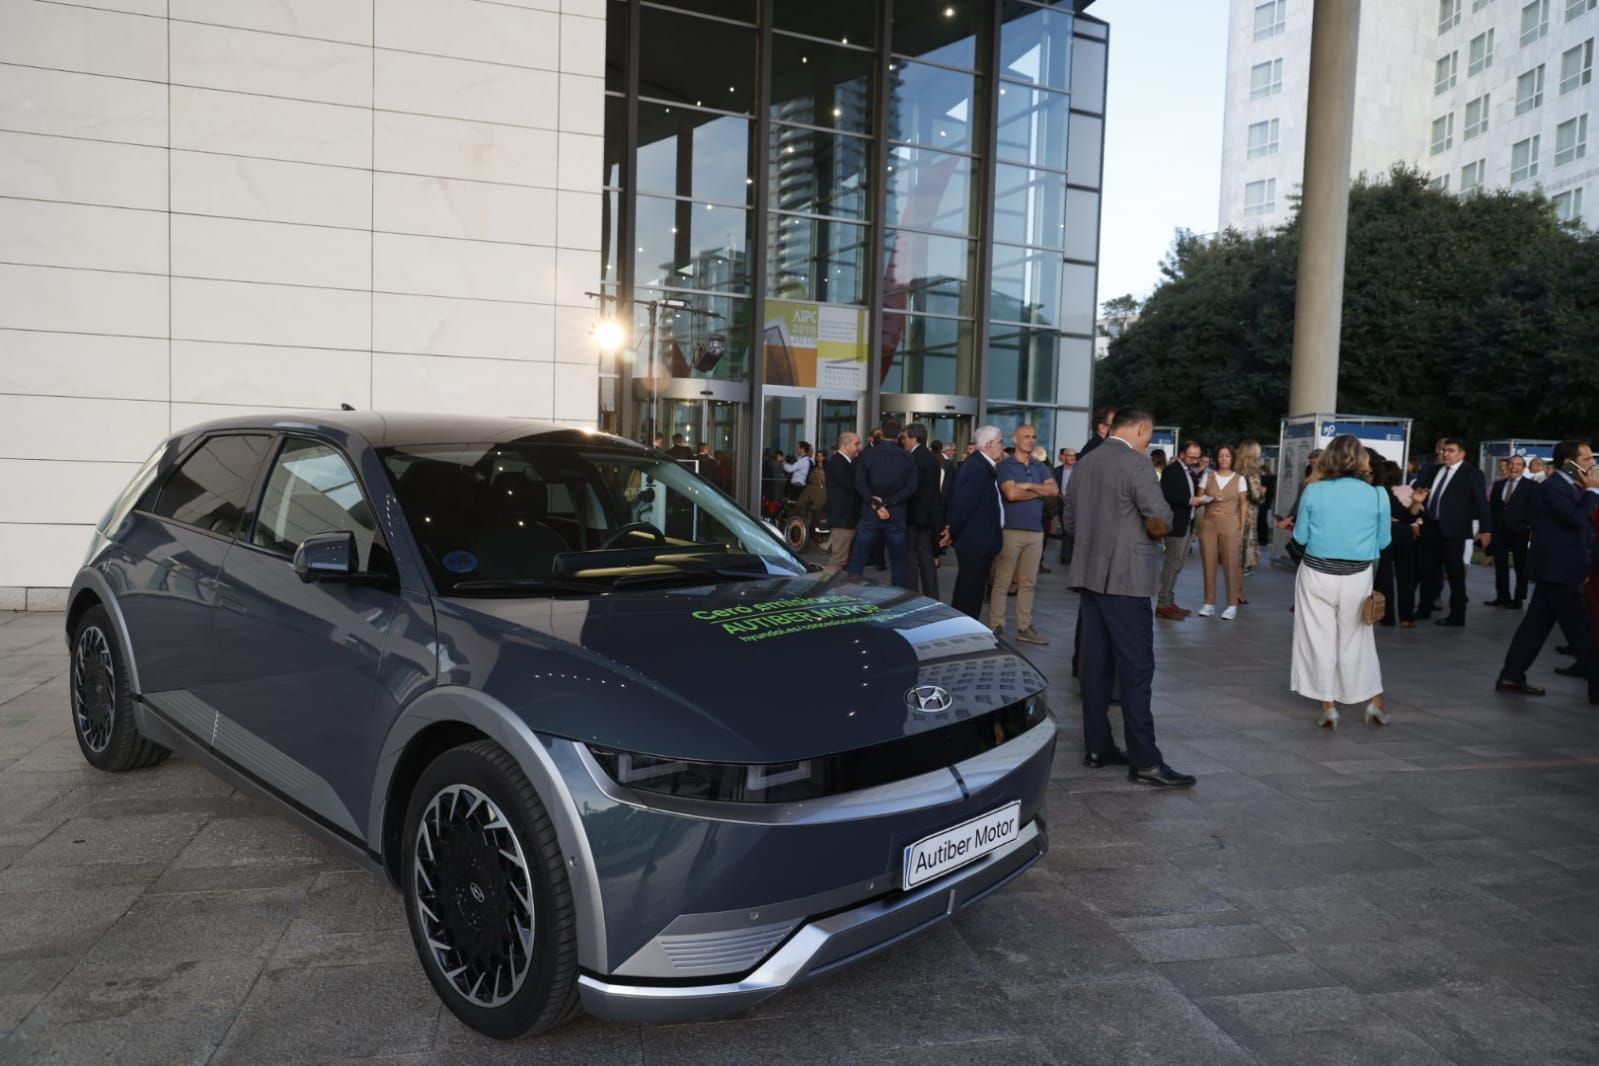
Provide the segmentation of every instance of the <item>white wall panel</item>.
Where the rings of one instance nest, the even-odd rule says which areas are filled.
[[[97,523],[139,469],[137,463],[114,463],[0,459],[0,524],[15,522],[46,523]]]
[[[531,186],[554,187],[556,175],[557,134],[549,131],[385,112],[374,115],[375,165],[378,170]],[[587,187],[593,188],[599,180],[600,164],[598,155]]]
[[[372,105],[373,51],[365,46],[307,39],[241,29],[177,22],[171,24],[171,79],[174,84],[360,106]]]
[[[151,145],[167,144],[167,85],[47,70],[0,65],[0,127],[12,131],[64,135]]]
[[[453,359],[441,357],[378,353],[374,354],[374,409],[415,410],[537,418],[550,418],[552,393],[552,364],[510,361]]]
[[[244,343],[353,349],[370,347],[370,293],[253,283],[174,278],[172,285],[173,339],[237,341]]]
[[[571,191],[559,191],[558,195],[558,209],[556,213],[558,233],[556,243],[563,248],[600,251],[602,241],[602,195],[598,193]]]
[[[174,275],[359,289],[368,289],[371,279],[371,234],[366,231],[185,215],[171,216],[171,242]]]
[[[556,362],[589,364],[596,367],[599,362],[599,353],[593,337],[593,331],[597,317],[594,307],[561,307],[554,308],[555,332],[553,357]]]
[[[342,402],[362,409],[370,405],[371,354],[367,351],[349,351],[175,341],[172,345],[172,399],[176,402],[206,404],[257,404],[288,407],[303,406],[337,409]]]
[[[371,113],[367,110],[322,103],[314,103],[175,86],[171,89],[172,147],[312,163],[365,167],[371,163]]]
[[[87,553],[93,531],[92,525],[26,525],[0,524],[0,588],[11,587],[54,586],[64,589],[70,586]]]
[[[553,72],[403,52],[377,50],[375,100],[377,108],[445,117],[555,129],[558,75]]]
[[[563,71],[603,78],[605,72],[606,24],[603,18],[593,18],[564,13],[561,18],[561,66]]]
[[[126,78],[164,80],[166,76],[167,36],[163,21],[115,12],[27,0],[0,0],[0,62]]]
[[[373,298],[373,347],[380,352],[450,355],[468,357],[532,360],[550,360],[555,308],[543,305],[374,293]]]
[[[165,212],[0,198],[0,261],[16,263],[165,274],[167,270],[167,216]]]
[[[556,193],[552,190],[378,172],[372,180],[375,201],[371,220],[376,230],[552,246],[556,243],[558,210]],[[594,224],[598,227],[598,206]]]
[[[234,404],[205,404],[173,403],[170,418],[172,432],[180,432],[188,428],[216,420],[246,417],[271,417],[290,411],[309,409],[313,406],[304,403],[286,407]]]
[[[377,233],[372,235],[373,259],[373,289],[385,292],[544,303],[553,302],[555,254],[551,248]]]
[[[593,134],[599,136],[604,134],[604,79],[563,73],[560,77],[560,93],[559,126],[564,131]]]
[[[564,189],[593,191],[601,185],[603,177],[603,136],[563,132],[559,134],[557,187]]]
[[[558,69],[559,47],[559,16],[550,13],[517,9],[506,5],[465,0],[376,0],[374,20],[377,46],[394,49],[549,70]]]
[[[372,0],[170,0],[170,13],[172,18],[266,31],[297,36],[369,44],[372,38]]]
[[[568,249],[563,248],[557,251],[555,303],[568,306],[591,307],[594,300],[585,293],[598,289],[600,282],[600,256],[598,252]]]
[[[0,329],[0,393],[136,399],[165,401],[168,397],[169,342],[165,339],[23,331]]]
[[[169,430],[166,403],[124,400],[0,395],[0,458],[108,461],[142,463]]]
[[[145,337],[166,336],[168,321],[168,278],[155,276],[0,264],[0,328],[115,334]]]
[[[565,420],[582,422],[591,425],[596,424],[598,416],[598,400],[597,371],[595,365],[587,365],[563,363],[554,367],[554,387],[553,416]]]
[[[0,133],[0,195],[115,206],[166,209],[168,188],[167,153],[159,148],[25,134]]]
[[[165,17],[167,13],[167,0],[73,0],[79,5],[85,7],[151,16]]]
[[[271,221],[364,228],[370,224],[372,177],[366,170],[181,151],[171,152],[171,205],[173,211]]]

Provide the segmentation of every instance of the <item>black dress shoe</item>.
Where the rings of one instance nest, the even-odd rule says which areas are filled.
[[[1083,763],[1085,767],[1096,769],[1111,765],[1127,765],[1128,760],[1125,752],[1119,749],[1113,748],[1110,752],[1102,754],[1098,753],[1088,753],[1084,755]]]
[[[1435,624],[1439,626],[1452,627],[1463,627],[1465,623],[1461,619],[1444,618],[1436,620]]]
[[[1512,681],[1500,678],[1495,684],[1495,691],[1532,696],[1546,696],[1546,690],[1521,682]]]
[[[1586,678],[1587,674],[1580,664],[1575,663],[1565,666],[1554,669],[1554,673],[1564,676]]]
[[[1142,768],[1129,767],[1129,781],[1165,788],[1191,788],[1196,782],[1195,776],[1178,773],[1163,763],[1156,767]]]
[[[1511,601],[1496,598],[1488,601],[1483,601],[1484,606],[1497,607],[1501,607],[1508,606]]]

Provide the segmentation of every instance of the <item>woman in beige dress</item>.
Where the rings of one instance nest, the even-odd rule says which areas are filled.
[[[1201,495],[1208,498],[1200,525],[1199,540],[1204,579],[1204,603],[1197,613],[1201,618],[1216,615],[1216,575],[1219,564],[1226,582],[1227,605],[1220,615],[1223,620],[1231,620],[1236,617],[1242,582],[1242,540],[1247,511],[1247,484],[1235,467],[1235,450],[1229,445],[1219,445],[1215,451],[1215,465],[1206,475],[1201,487]]]
[[[1246,521],[1242,537],[1241,556],[1242,573],[1238,602],[1245,605],[1249,602],[1243,591],[1243,579],[1252,573],[1260,561],[1258,515],[1259,509],[1265,498],[1266,492],[1262,479],[1261,448],[1257,441],[1247,440],[1238,445],[1237,466],[1239,474],[1244,480],[1246,488]]]

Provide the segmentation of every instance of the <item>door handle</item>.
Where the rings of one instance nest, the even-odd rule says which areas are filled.
[[[244,603],[225,595],[221,595],[218,599],[219,605],[226,609],[238,614],[243,615],[247,614],[247,609]]]

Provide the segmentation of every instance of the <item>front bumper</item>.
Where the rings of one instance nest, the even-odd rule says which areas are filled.
[[[1014,842],[931,883],[908,892],[897,892],[828,916],[805,922],[751,973],[735,981],[698,985],[633,984],[584,974],[578,981],[583,1009],[599,1017],[620,1021],[651,1022],[682,1021],[716,1016],[746,1009],[786,988],[856,962],[944,920],[1012,880],[1039,859],[1048,848],[1043,819],[1036,818],[1024,826]]]

